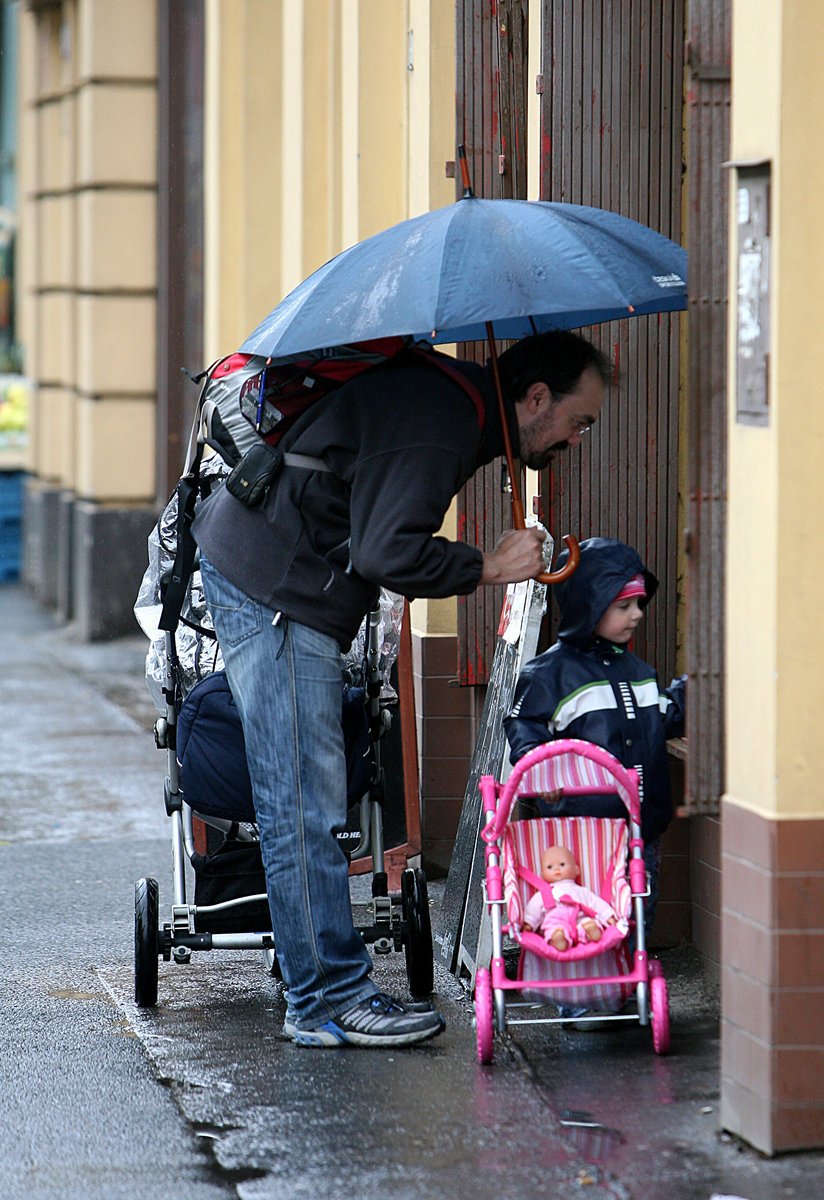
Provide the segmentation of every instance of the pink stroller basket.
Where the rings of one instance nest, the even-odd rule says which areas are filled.
[[[588,742],[569,739],[549,742],[528,753],[518,762],[504,785],[485,775],[480,782],[486,823],[481,835],[485,843],[485,889],[492,930],[491,967],[478,969],[474,983],[478,1059],[483,1063],[492,1062],[495,1032],[503,1034],[508,1024],[563,1023],[581,1018],[547,1015],[547,1002],[596,1011],[599,1019],[652,1025],[654,1051],[664,1054],[669,1048],[669,1011],[666,985],[657,960],[649,961],[644,940],[643,900],[648,891],[641,838],[637,772],[623,767],[611,754]],[[581,941],[560,952],[540,934],[523,929],[525,907],[534,892],[545,886],[540,879],[540,855],[549,845],[565,845],[581,867],[581,883],[609,903],[618,920],[604,929],[600,942]],[[626,807],[628,818],[560,817],[509,821],[516,800],[560,790],[567,796],[617,795]],[[506,976],[503,955],[504,933],[522,949],[515,981]],[[631,957],[626,937],[634,925],[636,945]],[[635,1011],[618,1011],[635,993]]]

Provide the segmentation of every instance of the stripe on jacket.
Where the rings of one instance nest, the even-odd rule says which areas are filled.
[[[633,701],[633,697],[631,684],[627,681],[620,680],[618,684],[619,691],[623,702],[627,719],[632,720],[636,719],[636,707]]]
[[[660,708],[662,699],[667,700],[659,694],[658,681],[654,679],[632,682],[631,686],[636,706],[639,708],[652,707]]]
[[[558,733],[568,728],[571,723],[585,713],[616,709],[618,706],[612,684],[606,681],[597,681],[579,688],[561,701],[547,724],[549,732]],[[655,678],[638,682],[619,681],[618,685],[627,719],[636,719],[636,708],[660,707],[662,701]],[[513,710],[513,715],[518,716],[517,710]]]
[[[548,724],[548,728],[554,732],[560,732],[566,729],[572,722],[586,713],[618,708],[612,686],[604,680],[585,685],[573,692],[559,703]]]

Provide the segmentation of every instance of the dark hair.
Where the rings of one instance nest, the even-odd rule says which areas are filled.
[[[594,367],[605,386],[610,383],[612,368],[607,357],[597,348],[583,337],[568,331],[551,331],[526,337],[515,343],[499,357],[499,368],[504,394],[512,401],[521,400],[532,383],[544,382],[553,394],[564,395],[574,390],[586,368]]]

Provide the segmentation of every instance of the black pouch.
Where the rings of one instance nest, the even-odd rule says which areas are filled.
[[[266,883],[259,843],[230,840],[223,843],[214,853],[205,855],[193,854],[191,860],[195,875],[195,906],[211,905],[230,900],[266,893]],[[269,907],[266,899],[242,904],[216,913],[197,914],[195,918],[195,932],[229,933],[270,931],[272,927]]]
[[[262,441],[250,448],[227,478],[225,485],[230,494],[248,507],[253,508],[262,504],[270,487],[279,473],[284,461],[283,451]]]

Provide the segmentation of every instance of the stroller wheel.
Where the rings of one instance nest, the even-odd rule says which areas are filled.
[[[158,921],[158,883],[152,878],[141,878],[135,884],[135,1002],[140,1007],[151,1007],[156,1004],[158,989],[158,956],[160,952]]]
[[[484,968],[479,968],[476,973],[475,984],[475,1019],[477,1050],[478,1059],[481,1064],[486,1065],[492,1063],[494,1051],[494,1031],[493,994],[490,972]]]
[[[670,1028],[669,1007],[667,986],[662,974],[657,973],[651,977],[650,986],[650,1017],[653,1039],[653,1046],[656,1053],[662,1055],[668,1053],[670,1046]]]
[[[407,868],[401,875],[401,892],[407,977],[411,993],[414,997],[426,997],[432,993],[434,985],[434,973],[431,922],[425,872],[420,868]]]
[[[276,953],[274,948],[267,947],[262,950],[263,961],[264,967],[268,974],[277,979],[282,979],[282,975]]]

